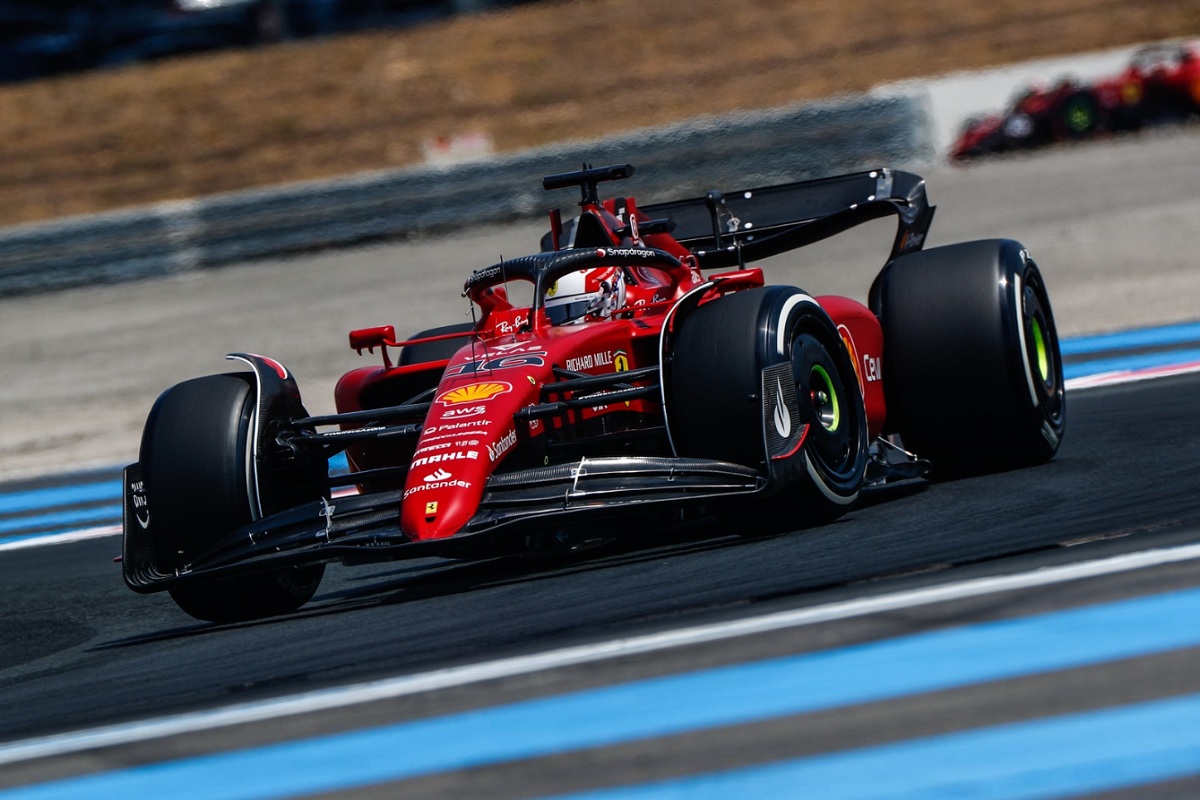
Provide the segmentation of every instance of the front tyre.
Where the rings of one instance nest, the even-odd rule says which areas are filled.
[[[897,258],[885,267],[873,292],[884,332],[884,374],[889,430],[900,433],[906,447],[929,459],[940,477],[1040,464],[1055,456],[1065,429],[1065,396],[1058,336],[1045,284],[1039,269],[1020,244],[1009,240],[985,240],[929,249]]]
[[[155,562],[163,572],[185,566],[229,532],[256,519],[260,504],[264,515],[320,494],[314,466],[299,464],[272,472],[271,481],[256,482],[252,473],[251,442],[253,414],[256,397],[251,376],[242,374],[204,376],[179,384],[164,392],[154,405],[143,432],[140,456],[146,490],[154,505]],[[193,617],[206,621],[229,622],[259,618],[294,611],[314,596],[325,566],[293,566],[169,589],[169,594],[179,607]]]
[[[684,319],[671,353],[669,413],[673,440],[679,455],[722,460],[765,469],[764,417],[784,437],[793,424],[810,426],[800,454],[804,465],[802,477],[773,496],[764,509],[764,521],[772,528],[795,528],[834,520],[852,506],[862,486],[868,448],[865,410],[857,378],[846,347],[833,322],[813,298],[793,287],[773,286],[734,293],[705,304]],[[801,419],[787,420],[778,405],[768,413],[761,399],[763,369],[790,361]]]

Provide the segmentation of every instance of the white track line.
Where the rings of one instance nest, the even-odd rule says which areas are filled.
[[[1162,565],[1200,559],[1200,543],[1150,550],[1020,573],[969,580],[718,623],[608,641],[415,674],[256,702],[22,741],[0,747],[0,765],[272,719],[329,710],[552,669],[665,650],[933,604],[1132,571]]]
[[[1200,362],[1190,362],[1190,363],[1137,370],[1120,370],[1101,373],[1070,379],[1064,382],[1065,389],[1076,391],[1107,386],[1145,381],[1159,378],[1200,372]]]
[[[91,528],[57,534],[30,537],[7,542],[0,543],[0,552],[52,545],[69,543],[118,535],[122,533],[122,527],[118,524]]]

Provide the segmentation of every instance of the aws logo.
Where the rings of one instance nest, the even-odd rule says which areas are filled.
[[[476,403],[489,400],[497,396],[512,391],[512,385],[507,382],[482,382],[468,385],[449,390],[436,397],[437,402],[450,406],[468,403]]]

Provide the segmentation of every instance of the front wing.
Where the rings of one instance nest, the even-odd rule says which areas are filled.
[[[753,503],[795,482],[805,470],[802,446],[808,427],[796,424],[785,438],[770,421],[780,405],[787,407],[791,419],[800,419],[789,363],[763,370],[762,412],[765,467],[759,469],[720,461],[669,456],[585,458],[573,463],[498,474],[491,477],[476,513],[461,531],[443,540],[413,541],[399,530],[402,490],[319,500],[271,514],[229,533],[183,568],[164,572],[156,566],[151,500],[145,491],[138,463],[125,469],[123,573],[126,582],[135,592],[150,593],[180,585],[290,565],[332,562],[360,563],[422,557],[486,557],[520,548],[531,531],[551,531],[587,522],[695,507],[734,503]]]

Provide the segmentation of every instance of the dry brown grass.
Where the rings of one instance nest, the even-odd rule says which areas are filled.
[[[419,163],[421,142],[431,136],[487,131],[500,151],[571,138],[579,139],[706,114],[777,105],[871,87],[885,81],[1200,33],[1200,0],[737,0],[575,0],[527,5],[510,12],[462,18],[416,28],[195,57],[0,88],[0,225],[250,187]]]

